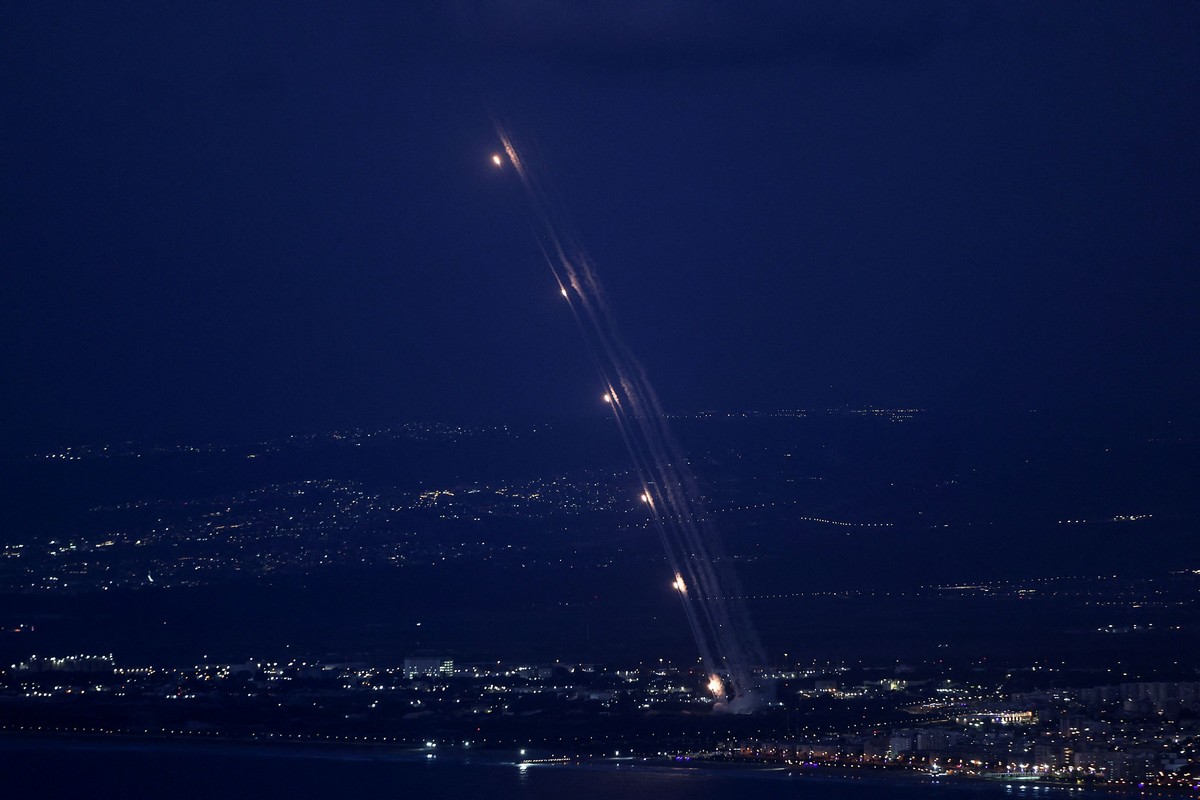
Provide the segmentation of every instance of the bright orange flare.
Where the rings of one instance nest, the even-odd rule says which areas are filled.
[[[724,693],[724,687],[720,677],[714,674],[710,678],[707,687],[711,694],[715,697],[721,697]]]

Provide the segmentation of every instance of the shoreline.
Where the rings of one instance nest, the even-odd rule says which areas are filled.
[[[940,787],[1011,793],[1015,791],[1068,792],[1077,797],[1126,796],[1153,797],[1197,797],[1197,792],[1173,787],[1128,787],[1084,786],[1050,780],[1009,781],[970,776],[934,776],[899,768],[880,768],[864,771],[843,765],[808,767],[776,763],[662,756],[559,756],[539,751],[524,758],[518,750],[504,750],[447,748],[437,751],[428,748],[394,744],[292,740],[266,737],[196,736],[45,731],[4,731],[0,731],[0,749],[81,750],[161,751],[203,753],[249,758],[311,758],[344,761],[363,761],[426,764],[434,767],[473,766],[524,770],[549,768],[604,771],[709,773],[741,776],[751,779],[799,780],[835,783]]]

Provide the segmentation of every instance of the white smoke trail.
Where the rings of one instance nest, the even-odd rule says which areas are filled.
[[[543,255],[575,317],[591,357],[607,390],[606,396],[642,486],[649,513],[662,542],[686,616],[718,707],[739,712],[751,712],[766,699],[766,690],[756,678],[753,667],[763,665],[762,649],[740,598],[741,593],[715,528],[704,509],[699,485],[673,435],[655,391],[617,329],[609,303],[590,260],[574,240],[562,203],[534,174],[502,125],[495,125],[506,155],[528,198],[530,220]]]

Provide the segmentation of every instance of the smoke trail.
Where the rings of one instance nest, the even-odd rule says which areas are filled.
[[[764,661],[761,647],[741,600],[741,593],[720,539],[704,508],[699,484],[671,431],[661,404],[641,365],[626,346],[591,261],[573,237],[565,208],[551,190],[534,174],[499,121],[495,126],[508,160],[520,180],[528,200],[530,222],[546,262],[572,310],[594,364],[606,388],[606,397],[643,489],[642,496],[664,549],[683,608],[718,708],[748,713],[763,703],[768,692],[753,670]]]

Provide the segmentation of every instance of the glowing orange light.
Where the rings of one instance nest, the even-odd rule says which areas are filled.
[[[675,579],[671,585],[676,590],[685,595],[687,594],[687,587],[682,576],[678,573],[675,574]]]
[[[492,161],[495,166],[502,166],[502,157],[498,154],[493,154]]]
[[[610,394],[607,393],[603,395],[603,401],[607,403],[612,403],[612,398]]]
[[[720,677],[714,674],[710,678],[707,687],[711,694],[715,697],[721,697],[724,693],[724,687]]]

